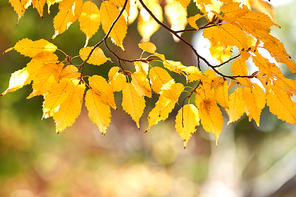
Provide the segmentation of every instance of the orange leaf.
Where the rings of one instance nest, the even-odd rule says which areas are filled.
[[[244,105],[242,96],[243,88],[236,88],[234,92],[230,94],[229,99],[229,108],[225,110],[229,116],[229,120],[227,124],[228,125],[233,122],[237,121],[244,113]]]

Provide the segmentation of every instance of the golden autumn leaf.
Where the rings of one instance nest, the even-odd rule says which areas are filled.
[[[46,64],[37,72],[35,77],[33,81],[33,92],[27,97],[28,99],[38,95],[45,95],[54,85],[58,83],[58,77],[60,73],[63,68],[63,64],[48,63],[50,64]]]
[[[21,88],[25,85],[29,84],[32,81],[28,80],[29,76],[29,74],[26,68],[26,67],[24,68],[19,70],[12,73],[9,81],[9,85],[8,87],[0,96],[3,96],[10,92],[13,92]]]
[[[142,116],[145,106],[145,101],[144,97],[139,95],[134,86],[132,83],[126,83],[122,91],[123,96],[122,100],[122,104],[123,110],[129,114],[136,123],[137,127],[140,128],[139,121],[141,116]]]
[[[53,40],[57,35],[61,34],[69,28],[79,17],[81,10],[81,8],[83,4],[83,0],[64,0],[59,3],[59,11],[55,17],[54,16],[54,21],[53,21],[55,33],[54,34],[52,37]]]
[[[243,31],[238,27],[236,25],[228,24],[230,23],[226,23],[219,26],[215,26],[210,28],[208,28],[203,31],[203,35],[204,37],[209,39],[210,41],[212,46],[219,44],[224,47],[225,50],[228,46],[237,46],[240,50],[243,49],[247,49],[250,45],[250,43],[253,43],[253,38],[249,36]]]
[[[248,67],[245,59],[239,58],[240,59],[236,59],[233,63],[231,69],[234,76],[248,76],[249,74]],[[241,84],[245,86],[250,88],[252,87],[252,83],[249,78],[242,77],[238,77],[236,80]]]
[[[90,119],[91,120],[97,125],[99,129],[104,135],[106,134],[106,130],[108,127],[110,123],[111,119],[111,113],[110,106],[104,101],[102,99],[94,90],[90,89],[86,92],[85,100],[85,104],[88,110],[88,115]]]
[[[42,71],[43,66],[47,64],[57,64],[58,62],[58,56],[53,53],[49,52],[42,52],[33,57],[29,63],[27,63],[27,67],[26,67],[29,74],[30,75],[29,78],[30,81],[36,79],[36,75],[37,73],[41,73]]]
[[[149,63],[147,63],[140,61],[135,61],[134,63],[136,71],[136,72],[140,72],[146,75],[147,76],[149,71],[149,67],[150,67]]]
[[[216,139],[216,147],[217,145],[218,139],[222,130],[223,126],[223,118],[222,113],[220,109],[214,100],[202,100],[204,101],[200,102],[198,107],[199,109],[199,114],[201,121],[201,123],[203,127],[207,132],[212,133],[215,135]]]
[[[226,80],[222,82],[217,85],[215,89],[215,96],[217,103],[221,105],[223,107],[227,109],[228,107],[229,109],[229,104],[228,89],[228,85]]]
[[[187,19],[188,24],[192,27],[198,30],[199,28],[196,23],[196,21],[205,16],[200,14],[195,14],[197,15],[192,16]]]
[[[182,138],[184,142],[184,148],[186,148],[186,146],[193,133],[195,133],[196,130],[198,125],[199,125],[199,112],[197,108],[192,104],[188,104],[186,105],[185,105],[179,110],[177,115],[176,118],[176,122],[175,126],[177,131]]]
[[[80,28],[86,36],[86,46],[88,42],[88,41],[98,30],[100,26],[101,22],[100,12],[96,4],[90,1],[87,1],[83,3],[83,4],[81,13],[79,17]]]
[[[106,34],[108,32],[114,20],[116,19],[120,12],[117,8],[112,2],[108,1],[103,1],[101,4],[100,11],[100,15],[105,17],[103,17],[101,18],[102,28]],[[127,32],[127,25],[125,20],[123,16],[121,15],[116,23],[113,28],[109,35],[109,36],[113,42],[114,43],[118,46],[124,51],[123,42]]]
[[[99,65],[103,64],[108,60],[112,61],[111,60],[111,59],[106,57],[102,49],[98,47],[96,47],[93,52],[89,59],[88,59],[87,63],[95,65]],[[93,47],[85,47],[80,49],[79,54],[82,60],[85,61]]]
[[[79,73],[77,67],[73,65],[66,65],[68,66],[64,66],[61,72],[60,71],[59,80],[61,80],[63,78],[76,79],[80,77],[81,75],[81,73]]]
[[[159,121],[167,119],[170,113],[171,113],[175,106],[176,102],[163,96],[164,95],[160,95],[158,100],[155,104],[155,107],[149,112],[148,117],[148,122],[149,124],[146,130],[147,131],[154,125],[156,125]]]
[[[93,77],[89,77],[89,84],[94,92],[100,97],[103,102],[111,106],[112,108],[117,109],[114,98],[113,90],[111,85],[101,76],[95,75],[91,76]]]
[[[154,67],[150,69],[149,75],[151,86],[154,92],[156,92],[158,95],[162,90],[162,88],[168,86],[169,88],[168,84],[170,81],[174,81],[173,79],[166,70],[160,67]]]
[[[140,48],[144,51],[146,51],[150,53],[155,53],[156,49],[157,49],[155,45],[153,43],[149,42],[142,42],[144,43],[140,43],[138,44],[139,48]]]
[[[171,85],[168,89],[164,89],[161,94],[165,97],[176,102],[178,101],[180,95],[184,89],[184,88],[183,84],[179,83],[175,83]]]
[[[74,88],[72,80],[67,78],[64,78],[62,79],[50,89],[48,94],[44,96],[43,111],[43,118],[47,118],[53,116],[59,109],[61,104],[65,102],[70,94],[74,91]]]
[[[83,82],[82,84],[80,80],[70,80],[68,85],[72,86],[64,102],[62,102],[59,106],[59,107],[58,111],[53,114],[53,118],[55,122],[56,126],[56,132],[58,133],[62,131],[66,128],[72,125],[80,114],[82,105],[84,92],[85,88],[85,84]],[[64,90],[67,91],[69,90]]]
[[[42,52],[55,52],[57,48],[55,45],[43,39],[37,40],[38,41],[33,41],[27,38],[24,38],[16,43],[16,45],[12,48],[14,49],[21,54],[25,56],[32,57],[33,57]]]
[[[237,121],[244,113],[245,112],[244,107],[243,99],[242,96],[243,88],[236,88],[234,92],[230,94],[229,99],[229,107],[226,111],[229,117],[229,120],[227,124],[228,125],[233,122]]]
[[[270,112],[277,116],[278,118],[291,124],[296,124],[296,105],[295,101],[292,100],[291,95],[290,95],[285,91],[281,89],[275,85],[271,85],[267,91],[266,95],[267,105],[269,108]]]
[[[109,71],[108,76],[110,85],[112,86],[113,91],[119,91],[123,90],[123,86],[124,87],[126,82],[126,78],[123,74],[118,72],[121,69],[118,67],[112,67]]]
[[[249,121],[251,121],[251,119],[254,119],[258,127],[259,127],[260,117],[262,109],[265,107],[265,93],[263,89],[258,85],[254,83],[254,85],[253,83],[254,88],[244,88],[242,94],[243,101],[245,106],[245,110],[248,117],[249,117]]]
[[[220,63],[225,62],[231,57],[232,53],[232,47],[228,46],[225,50],[224,47],[220,45],[215,45],[217,46],[211,46],[209,49],[212,57],[219,61]]]
[[[25,4],[24,4],[19,0],[9,0],[9,2],[14,9],[14,10],[18,15],[18,22],[20,18],[24,15],[26,8],[25,9]]]
[[[34,8],[36,8],[41,18],[42,16],[43,18],[43,9],[46,2],[46,0],[32,0],[33,9]]]
[[[133,83],[136,89],[140,96],[146,96],[150,98],[152,97],[152,93],[150,85],[146,75],[144,73],[140,72],[136,72],[131,74],[132,79],[132,83]]]

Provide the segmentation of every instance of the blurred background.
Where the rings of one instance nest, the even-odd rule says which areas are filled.
[[[38,97],[27,100],[26,98],[32,90],[30,85],[0,98],[0,196],[21,197],[62,197],[66,196],[140,197],[204,197],[221,196],[234,197],[247,196],[262,197],[266,196],[291,197],[296,196],[296,127],[279,120],[265,108],[261,114],[260,129],[245,116],[238,121],[227,126],[227,116],[225,116],[225,124],[216,149],[214,136],[204,131],[201,126],[189,141],[186,149],[183,148],[183,141],[174,128],[174,118],[180,106],[177,106],[168,119],[151,128],[148,132],[144,133],[147,126],[147,114],[154,106],[158,96],[154,94],[152,99],[147,99],[147,107],[141,120],[141,131],[137,127],[128,114],[124,113],[121,107],[121,93],[115,94],[118,111],[112,111],[112,119],[106,135],[102,136],[96,125],[88,119],[86,107],[82,108],[81,114],[73,126],[56,135],[53,119],[42,120],[42,98]],[[44,17],[40,18],[37,11],[31,6],[17,25],[17,15],[7,0],[0,0],[0,49],[1,53],[21,39],[26,37],[33,40],[44,38],[49,41],[54,33],[52,23],[53,17],[57,12],[57,5],[52,6],[50,16],[44,13]],[[289,1],[274,6],[275,21],[282,29],[273,28],[272,32],[281,40],[294,61],[296,60],[296,38],[295,1]],[[195,61],[192,52],[181,43],[175,43],[171,35],[162,28],[150,38],[152,42],[156,43],[159,53],[164,53],[167,59],[178,60],[187,65],[192,65]],[[79,29],[79,25],[76,21],[65,33],[56,37],[52,42],[72,57],[77,55],[85,40],[85,36]],[[0,55],[0,93],[7,88],[11,73],[25,66],[30,59],[12,51],[4,55]],[[113,50],[126,59],[136,59],[142,54],[137,45],[141,40],[134,23],[129,26],[127,37],[124,42],[126,53],[110,43]],[[85,74],[98,73],[105,76],[113,64],[107,63],[101,66],[86,65]],[[89,45],[93,45],[102,38],[104,32],[100,31],[90,40]],[[196,43],[195,33],[185,33],[181,36]],[[286,76],[296,80],[296,76],[283,69]],[[124,67],[132,70],[132,64]],[[62,53],[57,52],[60,58],[64,58]],[[106,56],[112,57],[107,51]]]

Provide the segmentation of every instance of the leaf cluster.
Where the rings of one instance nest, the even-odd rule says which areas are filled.
[[[111,108],[117,109],[114,97],[114,92],[122,92],[122,106],[124,111],[130,115],[140,130],[140,119],[146,107],[145,98],[151,98],[154,93],[160,95],[154,107],[148,114],[148,130],[160,121],[167,119],[177,103],[182,105],[176,117],[176,129],[184,141],[184,148],[200,123],[206,131],[212,133],[216,136],[216,144],[223,127],[224,120],[221,109],[225,109],[229,117],[228,124],[237,121],[244,113],[259,126],[261,111],[267,105],[272,113],[280,119],[292,124],[296,124],[296,104],[292,97],[296,92],[296,85],[294,80],[286,78],[275,63],[271,63],[269,59],[273,58],[277,63],[285,63],[292,73],[296,73],[296,63],[291,60],[282,43],[270,33],[270,26],[279,26],[273,22],[271,15],[258,11],[251,10],[251,6],[260,4],[259,8],[267,8],[269,4],[260,0],[251,0],[240,3],[230,0],[209,1],[201,0],[193,0],[199,12],[192,16],[187,17],[187,10],[190,0],[168,0],[161,2],[154,0],[103,0],[98,7],[95,1],[71,0],[9,0],[20,19],[31,4],[37,9],[42,18],[44,5],[48,4],[48,13],[52,4],[59,3],[59,11],[53,20],[54,32],[52,39],[67,30],[71,24],[78,20],[82,31],[86,36],[85,46],[81,48],[77,57],[81,58],[82,63],[78,65],[72,65],[72,57],[65,54],[65,60],[59,60],[55,52],[61,50],[52,43],[42,39],[35,41],[25,38],[17,42],[15,46],[5,51],[16,50],[21,54],[31,58],[30,62],[22,69],[12,73],[8,87],[0,96],[21,88],[25,85],[32,83],[33,90],[28,98],[40,95],[44,97],[43,108],[43,118],[53,117],[55,121],[57,134],[72,125],[79,115],[84,100],[89,113],[89,117],[104,135],[111,121]],[[183,42],[192,52],[196,57],[195,65],[185,66],[180,61],[168,60],[165,55],[157,52],[157,46],[149,41],[150,38],[161,26],[172,34],[175,41]],[[143,39],[139,46],[143,52],[138,59],[128,60],[118,56],[107,44],[108,37],[116,45],[125,50],[123,43],[126,36],[129,24],[133,23],[136,17],[138,30]],[[213,65],[205,58],[200,55],[190,42],[181,37],[181,33],[187,33],[194,31],[203,31],[203,36],[211,42],[210,50],[212,57],[218,60],[219,65]],[[102,43],[118,62],[109,71],[107,80],[98,74],[91,76],[83,76],[83,66],[90,64],[99,66],[112,59],[105,56],[104,51],[99,47]],[[88,41],[99,29],[101,25],[105,35],[95,46],[88,46]],[[224,75],[219,69],[227,64],[231,64],[232,75]],[[182,75],[186,80],[186,85],[179,82],[171,76],[172,72]],[[249,73],[247,61],[251,61],[258,71]],[[133,64],[135,71],[124,70],[123,63]],[[202,26],[198,26],[196,21],[204,17],[208,23]],[[152,66],[153,61],[161,62],[164,67]],[[201,62],[205,63],[209,69],[203,71],[200,66]],[[170,27],[163,23],[163,15],[167,18]],[[186,94],[186,98],[180,102],[180,94]],[[262,50],[268,51],[269,56],[263,55]],[[162,9],[164,3],[164,15]]]

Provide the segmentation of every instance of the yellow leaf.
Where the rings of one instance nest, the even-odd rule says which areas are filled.
[[[112,2],[108,1],[103,1],[101,4],[100,11],[100,15],[105,17],[101,17],[102,27],[105,33],[107,33],[109,30],[114,20],[116,19],[120,12],[117,8]],[[125,20],[122,14],[114,26],[109,36],[114,43],[118,46],[124,51],[123,42],[127,32],[127,25]]]
[[[142,36],[142,40],[146,42],[147,41],[149,41],[151,36],[158,30],[160,26],[149,14],[144,8],[141,8],[140,11],[140,15],[138,19],[138,26],[137,24],[139,34]],[[155,15],[157,19],[161,22],[163,21],[163,16],[162,9],[157,0],[145,0],[144,2],[150,11]]]
[[[100,47],[95,48],[95,49],[87,62],[87,63],[95,65],[99,65],[103,64],[108,60],[112,61],[111,60],[111,59],[106,57],[104,54],[104,53]],[[85,48],[81,48],[79,52],[81,59],[84,61],[88,56],[93,47],[83,47]]]
[[[71,24],[73,24],[78,18],[80,14],[82,5],[83,5],[83,0],[64,0],[59,3],[59,11],[55,17],[53,22],[54,24],[54,28],[55,32],[52,38],[53,40],[57,35],[61,34],[69,28]]]
[[[62,131],[66,128],[72,125],[80,114],[82,105],[84,92],[85,88],[85,84],[80,81],[81,80],[72,80],[71,79],[70,84],[72,86],[70,91],[65,101],[61,103],[57,112],[53,114],[53,119],[55,120],[56,126],[56,132],[58,133]]]
[[[112,67],[109,72],[108,74],[109,82],[112,87],[113,91],[119,91],[123,90],[123,86],[124,87],[126,82],[126,78],[124,74],[117,72],[121,69],[118,67]]]
[[[55,45],[43,39],[37,40],[38,41],[33,41],[27,38],[21,39],[23,40],[18,41],[14,47],[15,50],[25,56],[32,57],[33,57],[42,52],[55,52],[57,48]]]
[[[196,21],[203,17],[204,17],[204,15],[198,14],[197,14],[193,16],[188,18],[187,21],[190,25],[192,27],[198,30],[199,28],[196,23]]]
[[[122,106],[124,111],[131,115],[132,119],[136,122],[137,127],[140,128],[139,124],[139,120],[143,113],[145,106],[145,101],[144,97],[140,96],[137,92],[134,86],[130,83],[126,83],[122,91],[123,95],[122,102]]]
[[[156,125],[159,121],[167,119],[169,115],[169,113],[171,113],[175,106],[176,102],[163,96],[164,95],[160,95],[158,101],[155,103],[155,107],[149,112],[148,117],[148,122],[149,124],[146,130],[147,131],[154,125]]]
[[[211,46],[209,49],[212,56],[214,58],[220,62],[221,63],[226,61],[231,57],[232,53],[232,47],[230,47],[230,46],[225,49],[224,50],[223,46],[217,45],[215,46]]]
[[[228,85],[226,80],[224,81],[223,82],[218,84],[215,89],[215,96],[217,103],[221,105],[221,106],[225,108],[229,108],[229,104],[228,91]]]
[[[89,118],[96,124],[101,132],[105,135],[107,129],[111,120],[111,113],[110,106],[104,102],[100,96],[94,91],[91,89],[89,89],[86,94],[85,99],[85,105],[87,108],[89,113],[88,114]]]
[[[59,76],[59,80],[63,79],[61,78],[77,79],[81,76],[81,73],[79,73],[77,67],[73,65],[68,65],[64,67],[63,68]]]
[[[187,9],[182,6],[179,2],[172,0],[169,1],[167,1],[167,3],[165,6],[165,14],[168,21],[171,27],[171,29],[175,31],[184,30],[186,26],[187,22]],[[174,41],[176,42],[180,41],[178,40],[180,39],[173,35]],[[179,37],[182,33],[178,33]]]
[[[146,75],[141,72],[136,72],[131,74],[132,79],[132,83],[133,83],[136,89],[140,96],[146,96],[150,98],[152,97],[152,93],[150,85]]]
[[[193,133],[195,133],[196,130],[198,125],[199,125],[199,112],[197,108],[192,104],[187,104],[189,105],[184,105],[178,112],[177,116],[176,117],[176,122],[175,126],[177,131],[182,138],[183,138],[184,144],[184,149],[186,146],[188,141],[191,137]]]
[[[111,86],[102,76],[94,75],[91,77],[89,77],[89,84],[95,93],[99,96],[100,96],[101,100],[112,107],[112,108],[117,109],[115,102],[114,97],[113,91]]]
[[[234,76],[248,76],[249,74],[248,67],[245,60],[241,58],[235,60],[232,65],[232,72]],[[241,84],[247,87],[251,88],[252,86],[252,81],[251,83],[250,79],[243,77],[239,77],[235,79]]]
[[[214,46],[218,44],[219,44],[224,47],[225,50],[228,46],[237,46],[240,50],[248,48],[250,43],[253,41],[253,38],[249,36],[238,27],[234,25],[226,23],[219,26],[215,26],[210,28],[206,28],[203,32],[203,36],[211,41],[211,45]]]
[[[237,121],[244,113],[244,105],[242,96],[243,88],[236,88],[234,92],[230,94],[229,99],[229,107],[226,111],[229,117],[229,120],[227,124],[228,125],[233,122]]]
[[[270,112],[277,116],[278,118],[291,124],[296,124],[296,104],[292,99],[290,95],[285,91],[281,89],[275,85],[271,85],[267,91],[266,97],[267,101],[267,105],[269,108]]]
[[[238,2],[233,2],[235,3],[230,3],[224,4],[220,9],[223,13],[225,17],[236,19],[234,18],[239,17],[246,14],[246,13],[250,12],[250,11],[247,6]]]
[[[165,89],[162,91],[162,95],[167,98],[174,101],[175,102],[179,101],[178,100],[180,95],[184,89],[184,88],[183,84],[179,83],[175,83],[171,85],[169,89]]]
[[[140,72],[146,75],[146,76],[148,75],[149,67],[150,67],[149,63],[147,63],[139,61],[135,61],[134,63],[136,71],[136,72]]]
[[[48,94],[44,96],[43,113],[43,118],[47,118],[53,116],[59,109],[61,104],[65,102],[70,94],[74,91],[74,88],[72,80],[67,78],[64,78],[62,79],[50,89]]]
[[[29,78],[29,80],[35,80],[36,78],[36,74],[42,70],[42,67],[47,64],[54,64],[58,63],[58,57],[54,53],[48,52],[41,52],[32,58],[31,60],[27,65],[27,70],[30,75]]]
[[[38,95],[45,95],[57,82],[58,84],[58,80],[57,80],[60,73],[63,68],[63,64],[59,64],[51,63],[50,64],[46,64],[37,72],[34,80],[33,81],[33,92],[26,98],[28,99]]]
[[[243,91],[242,96],[243,94],[243,101],[245,105],[245,109],[246,113],[249,118],[249,121],[251,121],[251,119],[254,119],[259,128],[260,116],[262,110],[265,106],[265,93],[256,83],[253,84],[254,88],[244,88]]]
[[[25,85],[29,84],[31,81],[32,80],[28,80],[29,76],[29,74],[26,68],[22,68],[24,69],[21,69],[12,73],[9,81],[9,85],[8,87],[0,96],[3,96],[10,92],[13,92],[21,88]]]
[[[20,0],[9,0],[9,2],[14,9],[14,10],[18,15],[18,22],[19,20],[24,14],[26,10],[26,9]]]
[[[215,101],[211,100],[203,100],[199,105],[199,114],[201,121],[201,123],[203,127],[207,132],[212,133],[215,135],[216,139],[216,147],[217,145],[218,139],[223,127],[223,118],[222,113],[220,109],[217,105]]]
[[[46,2],[46,0],[32,0],[33,9],[34,8],[36,8],[41,18],[42,16],[43,18],[43,8]]]
[[[88,41],[98,30],[100,26],[101,20],[100,13],[98,8],[96,4],[90,1],[85,1],[82,7],[81,15],[79,17],[80,28],[86,36],[86,43],[88,43]]]
[[[166,86],[167,83],[171,81],[175,81],[173,79],[165,69],[158,67],[154,67],[150,69],[149,75],[151,86],[154,92],[156,92],[158,95],[162,90],[163,86]]]
[[[139,48],[140,48],[144,51],[146,51],[150,53],[155,53],[156,49],[157,49],[155,45],[153,43],[149,42],[143,42],[145,43],[140,43],[138,44]]]

